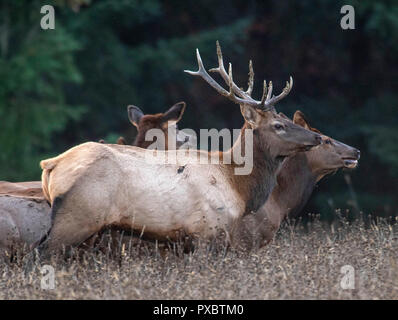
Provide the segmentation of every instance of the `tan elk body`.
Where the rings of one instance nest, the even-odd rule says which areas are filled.
[[[19,182],[14,183],[5,181],[0,181],[0,249],[9,249],[12,247],[20,247],[24,244],[30,245],[38,242],[44,237],[51,227],[51,220],[50,216],[51,208],[44,196],[41,181]],[[127,110],[130,121],[136,126],[138,131],[134,144],[140,147],[145,147],[142,142],[145,142],[145,133],[152,128],[156,128],[164,131],[167,137],[169,125],[174,126],[181,118],[185,110],[185,103],[181,102],[176,104],[164,113],[144,115],[142,111],[136,106],[128,106]],[[176,145],[178,146],[187,141],[188,137],[177,130],[176,135],[177,140]]]
[[[250,174],[241,176],[233,174],[238,164],[199,164],[198,154],[208,157],[215,156],[203,151],[187,152],[183,150],[175,151],[157,151],[156,155],[151,151],[130,146],[108,145],[90,142],[77,146],[54,158],[42,161],[41,165],[43,169],[42,179],[45,193],[52,204],[53,225],[46,243],[48,248],[57,248],[63,245],[77,245],[107,225],[112,225],[136,230],[156,239],[175,239],[183,234],[208,238],[215,236],[220,230],[230,233],[242,216],[258,209],[266,200],[276,182],[276,174],[284,158],[302,150],[306,150],[320,143],[319,135],[294,124],[276,113],[273,106],[288,94],[292,86],[292,79],[280,95],[272,97],[272,83],[268,89],[265,83],[261,102],[250,97],[253,85],[252,68],[248,91],[244,92],[233,83],[231,70],[224,80],[228,83],[229,91],[225,90],[208,75],[197,52],[199,71],[189,73],[200,76],[221,94],[240,105],[245,121],[241,134],[231,150],[215,155],[222,158],[237,150],[244,150],[247,143],[245,130],[253,130],[253,169]],[[173,164],[157,164],[159,156],[171,156],[171,152],[183,161]],[[218,46],[219,67],[217,71],[221,74],[226,73],[222,64],[221,50]]]

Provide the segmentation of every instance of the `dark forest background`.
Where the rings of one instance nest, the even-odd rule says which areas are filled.
[[[179,128],[240,128],[243,122],[239,108],[220,96],[203,81],[183,73],[184,69],[196,70],[195,48],[199,48],[206,67],[213,67],[217,64],[215,42],[220,41],[226,61],[233,62],[235,80],[243,86],[247,84],[248,60],[253,59],[255,75],[254,97],[261,94],[262,79],[273,80],[275,91],[280,92],[289,76],[293,76],[295,84],[289,96],[276,108],[291,117],[297,108],[306,114],[312,125],[326,134],[361,149],[360,167],[353,171],[342,171],[321,181],[305,211],[332,217],[338,208],[352,216],[361,211],[382,216],[396,216],[398,204],[398,2],[363,0],[358,1],[310,0],[293,1],[133,0],[76,0],[72,1],[0,0],[0,180],[19,181],[40,179],[39,160],[58,154],[79,143],[102,138],[112,143],[120,136],[125,136],[130,143],[137,131],[128,121],[126,111],[127,104],[135,104],[148,113],[161,112],[180,100],[187,101],[187,109]],[[45,4],[55,5],[55,30],[41,30],[40,25],[40,7]],[[355,7],[355,30],[342,30],[340,7],[349,3]]]

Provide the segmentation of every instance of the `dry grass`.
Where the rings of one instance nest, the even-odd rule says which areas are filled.
[[[398,225],[391,226],[383,222],[366,229],[360,221],[352,224],[341,222],[332,229],[325,227],[319,220],[310,224],[305,232],[302,225],[294,226],[287,224],[281,229],[273,244],[251,253],[211,246],[202,242],[192,254],[181,254],[180,246],[176,248],[177,254],[171,253],[162,256],[152,245],[142,244],[124,252],[96,251],[77,252],[68,258],[62,253],[55,254],[46,262],[33,255],[24,255],[20,251],[11,262],[6,259],[0,264],[0,299],[398,299],[398,257],[397,252],[398,236]],[[56,288],[52,290],[40,290],[41,275],[40,267],[45,264],[51,264],[56,270]],[[356,289],[352,290],[341,290],[340,283],[343,276],[340,272],[340,267],[349,264],[355,268]]]

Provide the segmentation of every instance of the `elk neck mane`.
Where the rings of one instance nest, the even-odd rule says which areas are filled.
[[[273,203],[276,203],[289,209],[289,214],[294,216],[297,212],[301,211],[302,207],[306,204],[315,187],[318,180],[317,175],[313,172],[308,158],[306,152],[300,152],[295,155],[287,159],[284,163],[277,178],[277,185],[274,189],[272,195],[274,199]]]
[[[261,141],[255,130],[253,130],[253,168],[249,175],[235,175],[233,171],[235,168],[241,166],[233,162],[229,167],[232,187],[235,189],[245,203],[245,215],[258,210],[267,200],[273,189],[276,184],[276,175],[282,163],[282,161],[271,156],[270,147],[264,143],[266,141]],[[249,124],[245,123],[237,140],[229,152],[231,152],[236,148],[243,155],[245,148],[245,130],[251,129]]]

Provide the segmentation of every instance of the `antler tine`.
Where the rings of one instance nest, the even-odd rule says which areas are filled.
[[[208,71],[213,72],[218,72],[221,74],[220,70],[221,71],[224,71],[223,74],[226,74],[224,66],[222,53],[221,48],[219,44],[219,42],[217,39],[216,44],[216,48],[217,53],[218,63],[219,66],[217,68],[213,68]],[[227,80],[228,77],[224,78],[223,76],[224,80]]]
[[[267,95],[268,97],[267,92],[267,85],[266,80],[264,80],[263,85],[263,92],[261,100],[260,105],[264,105],[264,104],[266,100]]]
[[[252,93],[254,82],[254,73],[253,69],[252,60],[250,60],[249,63],[249,75],[248,88],[246,92],[246,94],[250,96],[250,98]]]
[[[233,80],[232,65],[233,64],[229,63],[228,76],[229,95],[229,99],[236,103],[240,104],[240,101],[245,101],[241,99],[239,100],[238,101],[238,97],[235,96],[234,90],[233,88],[234,84]]]
[[[282,91],[282,93],[275,97],[275,96],[269,99],[267,98],[264,106],[271,106],[275,104],[281,100],[289,94],[293,86],[293,80],[291,76],[290,75],[289,83],[287,80],[285,88]],[[272,89],[268,90],[271,91],[271,90]],[[270,85],[271,87],[271,82]]]
[[[229,93],[222,87],[212,78],[210,76],[206,71],[203,64],[200,54],[198,49],[196,49],[196,53],[198,65],[198,71],[183,70],[187,73],[195,76],[199,76],[203,78],[209,85],[213,87],[216,91],[225,96],[229,96]]]
[[[229,82],[230,94],[233,94],[233,89],[232,91],[233,85],[233,80],[232,69],[232,65],[233,64],[229,63],[229,70],[228,74],[229,78],[228,76]]]
[[[197,60],[198,64],[198,71],[183,70],[187,73],[195,76],[199,76],[202,78],[212,87],[219,93],[224,96],[225,96],[231,100],[236,103],[241,104],[247,103],[248,102],[244,99],[237,97],[233,94],[233,89],[230,85],[230,91],[225,90],[222,86],[221,86],[209,75],[204,67],[200,54],[198,49],[196,49]],[[231,80],[233,84],[232,77],[232,69],[231,71]],[[228,84],[230,83],[229,78],[228,76]]]
[[[269,87],[267,96],[266,101],[270,100],[272,96],[273,88],[273,83],[271,80],[269,83]]]
[[[198,71],[183,70],[185,72],[192,75],[198,75],[202,74],[205,70],[199,51],[197,47],[196,52],[197,59],[198,65]]]
[[[289,94],[293,86],[293,80],[290,75],[290,81],[286,83],[286,85],[282,92],[277,96],[272,96],[273,88],[272,80],[269,83],[268,88],[265,80],[264,79],[263,92],[261,101],[256,100],[251,97],[254,81],[254,73],[252,63],[252,61],[249,62],[249,73],[248,90],[244,91],[233,82],[232,69],[232,63],[229,64],[229,72],[227,73],[224,66],[221,48],[218,41],[216,42],[219,67],[210,69],[211,72],[218,72],[229,87],[229,92],[225,89],[214,80],[207,72],[204,66],[198,48],[196,51],[198,66],[198,71],[183,70],[185,72],[192,75],[199,76],[202,78],[219,93],[237,104],[244,104],[259,108],[265,111],[274,109],[274,105]]]
[[[237,98],[234,93],[233,84],[234,86],[232,70],[232,65],[230,62],[229,64],[228,81],[228,85],[230,90],[229,93],[230,99],[235,102],[239,103],[239,101],[235,99]]]
[[[218,67],[209,69],[209,72],[216,72],[220,74],[225,82],[228,84],[229,82],[229,78],[224,66],[222,53],[221,48],[217,39],[216,43],[216,47],[218,63]]]
[[[227,85],[229,85],[229,76],[225,69],[223,61],[223,59],[221,47],[218,40],[216,42],[217,52],[218,64],[218,68],[213,68],[208,71],[211,72],[215,72],[219,73]],[[251,103],[252,103],[256,102],[251,98],[250,94],[248,94],[241,89],[234,83],[232,83],[232,88],[235,93],[239,96],[244,99],[252,99]]]

